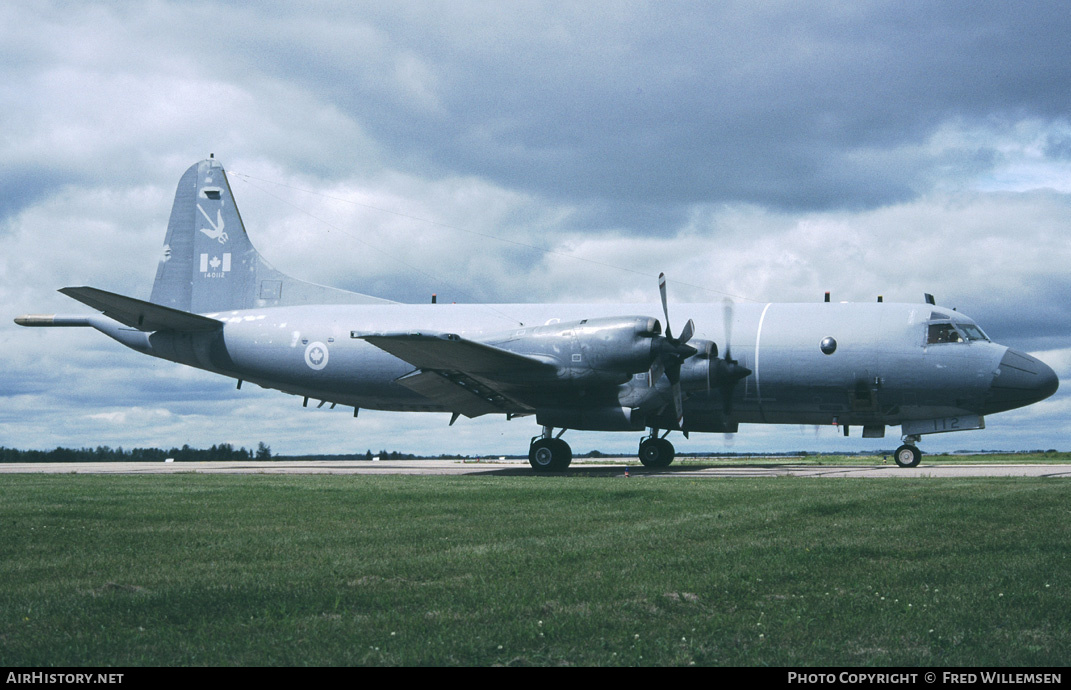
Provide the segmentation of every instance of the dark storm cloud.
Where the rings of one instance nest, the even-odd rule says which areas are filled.
[[[939,167],[958,163],[918,148],[947,121],[984,122],[1027,116],[1046,119],[1066,116],[1071,100],[1071,61],[1065,59],[1071,16],[1061,4],[955,3],[765,4],[620,3],[487,6],[419,3],[394,11],[361,9],[346,28],[300,25],[303,32],[256,47],[270,53],[261,68],[303,83],[355,118],[405,166],[486,175],[512,187],[572,202],[642,199],[665,204],[739,200],[790,209],[865,208],[910,198]],[[985,150],[954,155],[982,166],[991,155]],[[360,20],[375,15],[375,30]]]
[[[94,75],[148,70],[221,84],[242,84],[246,92],[192,90],[165,115],[183,132],[195,121],[240,148],[246,157],[267,156],[325,180],[387,165],[418,175],[477,175],[506,187],[581,207],[609,224],[666,235],[686,204],[742,202],[789,210],[863,209],[915,198],[939,175],[976,173],[992,165],[998,155],[986,147],[932,151],[927,142],[948,123],[1000,129],[1022,118],[1057,119],[1071,113],[1071,62],[1065,58],[1071,15],[1061,3],[636,3],[416,3],[324,5],[316,14],[288,3],[228,6],[201,3],[152,5],[143,12],[96,9],[47,13],[47,30],[72,40],[81,21],[99,24],[88,49],[27,47],[32,55],[87,53]],[[250,137],[249,112],[301,111],[314,101],[346,121],[287,122],[287,132]],[[108,94],[128,98],[121,112],[136,114],[146,94],[133,84]],[[112,115],[89,132],[122,127],[127,120]],[[1059,157],[1067,142],[1055,138],[1046,150]],[[323,147],[323,132],[334,131],[338,147]],[[64,82],[52,70],[40,83]],[[123,60],[127,51],[138,49],[139,61]]]

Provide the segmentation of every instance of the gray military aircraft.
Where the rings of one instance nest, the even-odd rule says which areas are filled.
[[[912,468],[922,459],[916,444],[924,434],[984,428],[984,415],[1029,405],[1053,394],[1059,385],[1054,371],[1040,360],[991,341],[973,320],[956,311],[927,303],[693,304],[674,307],[694,317],[675,335],[671,331],[664,276],[659,281],[664,332],[654,305],[515,304],[511,305],[405,304],[300,281],[275,270],[258,254],[247,236],[222,165],[214,157],[189,167],[179,182],[150,299],[144,301],[90,287],[66,287],[61,292],[103,313],[91,315],[26,315],[15,319],[20,326],[91,327],[137,351],[243,381],[325,403],[392,411],[451,412],[451,419],[501,413],[508,418],[533,415],[542,432],[531,440],[528,459],[536,471],[562,471],[570,464],[573,452],[561,436],[566,429],[644,432],[637,455],[647,467],[665,467],[675,458],[669,431],[736,433],[740,424],[840,425],[847,437],[850,426],[861,426],[863,437],[884,437],[886,426],[900,426],[904,443],[894,453],[897,464]]]

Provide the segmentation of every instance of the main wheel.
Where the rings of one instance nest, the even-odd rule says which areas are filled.
[[[529,453],[529,463],[536,472],[561,472],[568,468],[572,458],[571,448],[564,440],[552,438],[540,438],[532,443]]]
[[[906,468],[915,467],[920,463],[922,455],[921,451],[915,446],[906,444],[901,446],[895,451],[894,458],[897,465]]]
[[[648,438],[641,442],[638,455],[641,462],[645,467],[654,468],[663,468],[669,466],[672,462],[675,456],[675,451],[673,446],[668,440],[661,438]]]

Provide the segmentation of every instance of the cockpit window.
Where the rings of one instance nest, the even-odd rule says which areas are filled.
[[[961,323],[957,325],[969,341],[980,340],[990,340],[986,335],[977,325],[965,323]]]
[[[965,341],[961,335],[951,323],[935,323],[929,325],[928,329],[927,344],[952,343],[960,343]]]
[[[976,325],[972,323],[957,322],[956,324],[945,322],[941,323],[932,323],[928,326],[927,337],[927,344],[952,343],[960,343],[979,340],[989,340],[983,331]]]

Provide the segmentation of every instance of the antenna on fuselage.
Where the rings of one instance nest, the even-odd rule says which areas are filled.
[[[936,303],[933,295],[929,293],[924,293],[925,302],[936,307]]]

